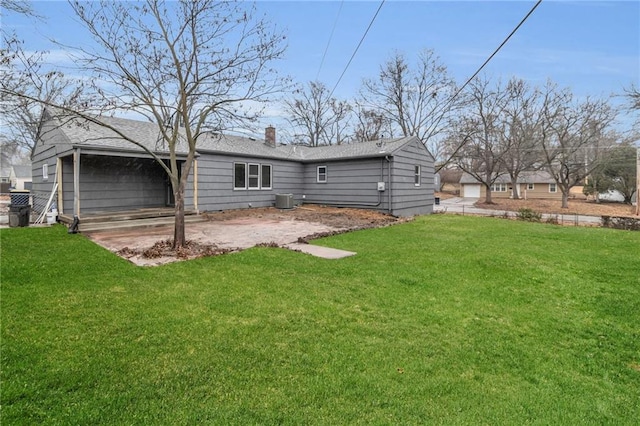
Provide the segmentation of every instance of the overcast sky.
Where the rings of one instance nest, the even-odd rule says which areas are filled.
[[[514,75],[541,86],[548,77],[561,86],[569,86],[577,96],[607,96],[640,81],[640,1],[559,1],[545,0],[486,68],[487,75],[507,80]],[[375,77],[381,63],[396,49],[412,60],[418,51],[425,48],[434,49],[460,85],[477,69],[534,5],[535,1],[398,1],[386,0],[361,47],[336,90],[334,96],[349,99],[355,97],[363,77]],[[300,84],[317,79],[333,88],[379,6],[379,1],[289,1],[285,2],[259,1],[257,9],[287,33],[289,46],[285,58],[278,66]],[[74,20],[65,1],[41,1],[32,3],[37,12],[46,18],[44,22],[11,15],[4,15],[2,25],[15,29],[25,41],[27,49],[56,49],[47,39],[54,37],[64,43],[73,44],[83,40],[83,32]],[[327,54],[322,68],[319,67],[326,48]],[[335,23],[333,39],[328,43]]]

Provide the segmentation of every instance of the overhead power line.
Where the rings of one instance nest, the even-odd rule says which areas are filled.
[[[466,82],[459,88],[449,100],[446,104],[450,104],[464,89],[482,70],[493,58],[509,40],[518,30],[530,16],[540,4],[541,4],[542,0],[538,0],[532,8],[519,23],[503,41],[485,61],[472,76],[468,78]]]
[[[359,49],[368,33],[379,13],[386,0],[382,0],[375,14],[372,18],[367,28],[354,51],[350,59],[346,65],[343,71],[338,80],[331,91],[328,98],[331,98],[335,90],[341,81],[346,72]]]
[[[434,127],[437,126],[447,112],[451,104],[455,99],[464,89],[482,70],[493,58],[525,22],[542,2],[542,0],[538,0],[528,13],[526,14],[518,24],[502,42],[479,68],[475,71],[473,75],[467,79],[465,83],[456,91],[442,107],[442,112],[436,121]],[[466,138],[455,150],[443,164],[447,164],[464,146],[466,143]]]
[[[330,36],[324,51],[318,71],[316,75],[316,80],[318,80],[321,71],[326,57],[327,52],[331,43],[341,12],[344,2],[344,0],[342,0],[331,31]]]

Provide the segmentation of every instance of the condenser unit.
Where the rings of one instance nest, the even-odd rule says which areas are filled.
[[[293,194],[276,194],[276,198],[275,207],[281,209],[290,209],[294,207],[294,201]]]

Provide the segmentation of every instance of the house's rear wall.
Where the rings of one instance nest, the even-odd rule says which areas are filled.
[[[202,154],[198,160],[198,207],[200,211],[214,211],[245,208],[252,207],[269,207],[275,205],[276,194],[294,194],[294,198],[299,201],[301,196],[302,188],[302,164],[294,162],[272,159],[260,159],[237,156]],[[243,163],[262,164],[271,165],[272,175],[272,189],[234,189],[233,175],[235,162]]]
[[[389,184],[388,173],[388,162],[383,158],[374,158],[374,159],[351,161],[333,161],[304,164],[304,175],[300,178],[305,182],[304,189],[304,202],[312,204],[319,204],[346,207],[366,208],[384,211],[388,211],[388,191],[378,191],[377,182],[384,182],[387,189]],[[319,166],[326,166],[327,175],[326,182],[322,183],[317,182],[317,170]]]

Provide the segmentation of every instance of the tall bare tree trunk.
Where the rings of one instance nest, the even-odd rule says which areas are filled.
[[[517,177],[511,177],[512,193],[512,199],[516,200],[520,198],[518,192],[518,188]]]
[[[185,221],[185,215],[184,200],[183,191],[174,191],[175,203],[175,221],[174,230],[173,249],[177,249],[182,247],[186,244]]]
[[[491,187],[485,185],[486,190],[485,201],[486,204],[493,204],[492,198],[492,194]]]
[[[569,192],[563,190],[562,193],[562,206],[560,207],[568,209],[569,208],[568,203],[569,196]]]

